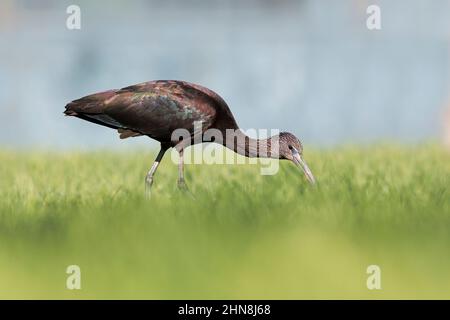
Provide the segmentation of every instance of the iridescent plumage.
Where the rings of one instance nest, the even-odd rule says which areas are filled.
[[[192,138],[189,143],[172,138],[172,133],[177,129],[186,129],[192,137],[197,133],[194,122],[202,122],[202,133],[209,129],[218,129],[225,137],[228,129],[234,130],[245,138],[242,143],[238,142],[232,146],[226,146],[243,155],[253,157],[272,157],[290,160],[303,167],[308,180],[314,182],[312,175],[301,157],[303,149],[299,140],[293,135],[289,133],[282,133],[276,137],[278,150],[269,150],[274,144],[275,136],[264,140],[265,150],[262,145],[262,140],[252,139],[244,135],[240,130],[229,108],[223,99],[216,93],[202,86],[184,81],[166,80],[159,80],[142,83],[115,90],[110,90],[86,96],[68,103],[66,107],[65,114],[118,130],[121,138],[126,138],[145,135],[161,142],[161,150],[152,168],[147,175],[146,182],[148,188],[152,183],[154,174],[166,150],[171,147],[175,147],[180,153],[179,178],[178,182],[180,186],[185,188],[183,173],[183,150],[194,142]],[[265,154],[260,153],[264,149]],[[221,142],[225,145],[226,140]]]

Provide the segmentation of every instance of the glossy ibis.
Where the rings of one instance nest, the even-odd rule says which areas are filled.
[[[200,142],[208,142],[212,140],[195,139],[196,132],[194,126],[194,122],[202,122],[202,133],[209,129],[215,129],[222,133],[225,139],[221,141],[214,141],[222,144],[240,154],[249,157],[266,157],[290,160],[303,170],[310,183],[315,183],[314,178],[302,156],[303,148],[299,139],[290,133],[284,132],[266,139],[253,139],[245,135],[239,128],[229,108],[223,99],[216,93],[199,85],[182,81],[165,80],[147,82],[115,90],[111,90],[93,94],[73,101],[66,105],[65,114],[118,130],[121,139],[138,136],[148,136],[160,142],[161,148],[151,168],[146,176],[146,189],[150,190],[155,172],[167,149],[174,147],[179,153],[179,168],[178,187],[186,188],[183,172],[183,151],[187,146]],[[193,139],[174,139],[172,134],[175,130],[181,128],[187,130]],[[233,137],[227,138],[228,131],[232,129],[235,133]]]

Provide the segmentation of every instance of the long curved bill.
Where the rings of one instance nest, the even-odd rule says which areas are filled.
[[[311,184],[315,184],[315,179],[312,173],[307,164],[302,157],[298,152],[299,151],[294,150],[293,155],[293,160],[296,165],[303,170],[304,173],[307,179]]]

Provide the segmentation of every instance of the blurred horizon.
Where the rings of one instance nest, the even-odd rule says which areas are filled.
[[[215,91],[225,99],[242,129],[278,129],[296,134],[307,145],[324,147],[342,144],[364,144],[381,141],[389,141],[410,144],[445,139],[445,115],[450,105],[450,0],[379,1],[349,0],[335,2],[311,0],[190,1],[110,1],[106,4],[84,0],[76,1],[44,0],[40,2],[4,0],[0,5],[0,146],[10,148],[127,148],[131,146],[150,146],[148,138],[120,140],[113,130],[62,115],[64,105],[70,101],[91,93],[157,79],[177,79],[201,84]],[[381,6],[382,30],[366,29],[366,8],[373,4]],[[66,29],[66,8],[73,3],[81,7],[81,30]]]

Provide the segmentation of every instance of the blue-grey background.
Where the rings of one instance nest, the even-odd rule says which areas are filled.
[[[90,93],[155,79],[181,79],[205,85],[222,95],[234,113],[239,125],[244,128],[280,128],[298,134],[306,144],[325,146],[347,143],[368,143],[385,140],[412,143],[444,139],[444,112],[450,104],[450,0],[372,0],[234,0],[74,1],[41,0],[37,1],[1,0],[0,5],[0,146],[16,148],[80,148],[148,145],[149,139],[139,138],[120,141],[115,131],[73,118],[62,117],[66,102]],[[366,27],[366,9],[371,3],[381,6],[382,30],[370,32]],[[66,29],[67,8],[71,3],[81,6],[81,30]]]

